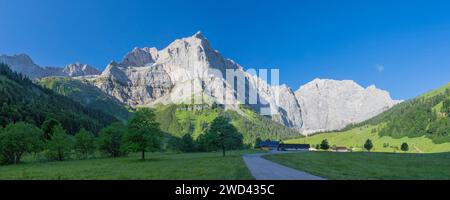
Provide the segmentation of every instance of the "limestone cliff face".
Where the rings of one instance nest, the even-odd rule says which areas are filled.
[[[126,67],[120,64],[115,63],[111,63],[100,76],[90,80],[92,83],[106,93],[115,97],[122,102],[132,107],[150,104],[156,100],[168,94],[173,86],[173,85],[169,76],[160,66],[134,67]]]
[[[341,129],[350,124],[362,122],[371,118],[389,109],[400,101],[392,100],[388,92],[378,89],[374,86],[364,88],[352,81],[347,80],[343,81],[315,79],[311,82],[301,87],[295,93],[300,105],[303,116],[304,125],[303,126],[303,134],[309,134],[324,131],[337,130]]]
[[[272,116],[276,120],[290,127],[300,129],[302,124],[300,108],[294,94],[287,86],[279,87],[272,87],[261,79],[245,72],[243,68],[233,61],[225,58],[217,51],[213,49],[209,42],[199,31],[193,36],[176,40],[165,48],[159,51],[155,48],[136,48],[127,54],[120,63],[112,62],[99,77],[89,79],[92,83],[107,93],[114,96],[121,101],[131,106],[149,106],[161,103],[165,104],[176,103],[209,103],[216,102],[220,104],[224,104],[227,109],[239,110],[239,104],[245,104],[256,110]],[[232,70],[232,75],[238,77],[236,85],[232,80],[226,79],[227,70]],[[251,102],[249,93],[259,94],[261,100],[257,102]],[[281,93],[289,98],[278,99],[276,95]],[[253,92],[243,92],[243,88]]]

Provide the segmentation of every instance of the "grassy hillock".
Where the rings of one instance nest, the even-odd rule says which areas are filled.
[[[368,125],[341,132],[335,132],[319,134],[308,137],[284,141],[287,143],[305,143],[314,146],[321,143],[321,141],[327,139],[330,145],[343,146],[353,149],[353,151],[364,151],[363,145],[367,139],[372,140],[374,146],[372,150],[374,152],[402,152],[400,149],[402,143],[406,142],[409,146],[409,153],[423,153],[446,152],[450,152],[450,143],[436,144],[429,138],[425,136],[409,138],[411,137],[394,138],[390,136],[382,136],[377,132],[381,127],[383,125],[376,126]]]
[[[75,101],[80,103],[84,106],[100,110],[106,113],[114,116],[119,119],[126,121],[130,115],[129,111],[125,105],[117,100],[113,97],[106,94],[96,87],[85,82],[81,80],[77,80],[72,78],[56,77],[47,77],[39,80],[39,84],[42,86],[52,90],[57,93],[70,98]]]
[[[290,138],[295,138],[301,136],[298,132],[273,121],[266,117],[260,115],[249,109],[243,107],[240,109],[244,112],[244,116],[234,111],[229,110],[225,110],[219,107],[200,110],[194,110],[184,109],[189,106],[183,105],[175,105],[161,105],[156,108],[157,120],[160,124],[161,129],[166,132],[177,137],[180,137],[186,134],[190,134],[195,138],[202,134],[208,127],[211,122],[216,118],[221,115],[229,117],[232,123],[244,137],[244,143],[252,145],[257,137],[263,139],[282,140]]]

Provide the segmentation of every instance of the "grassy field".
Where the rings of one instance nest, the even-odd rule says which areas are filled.
[[[234,152],[229,152],[227,157],[223,158],[220,153],[202,153],[180,154],[172,154],[154,153],[149,155],[147,161],[139,161],[139,155],[122,158],[111,158],[67,161],[59,162],[26,162],[18,165],[0,166],[0,180],[22,179],[29,180],[53,180],[57,179],[66,180],[155,180],[216,180],[253,179],[242,158],[243,151],[236,151]]]
[[[405,154],[383,153],[343,153],[321,152],[307,152],[309,153],[283,154],[266,156],[266,158],[275,162],[322,177],[333,180],[434,180],[439,179],[450,180],[450,153],[428,154]]]
[[[424,136],[415,138],[411,138],[405,137],[400,139],[396,139],[391,137],[380,137],[377,132],[371,132],[375,128],[379,128],[376,126],[367,126],[359,128],[355,128],[348,131],[318,134],[314,136],[284,141],[287,143],[304,143],[313,146],[320,144],[322,140],[327,139],[330,145],[343,146],[351,148],[355,151],[363,151],[363,145],[367,139],[371,139],[375,148],[371,151],[378,152],[401,152],[400,149],[402,143],[404,142],[408,143],[410,151],[407,153],[427,153],[450,152],[450,143],[436,144],[430,139]]]

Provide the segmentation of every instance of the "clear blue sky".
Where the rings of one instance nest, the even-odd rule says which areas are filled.
[[[164,47],[177,38],[189,36],[200,30],[223,55],[236,61],[246,68],[280,68],[281,82],[289,85],[293,90],[317,77],[337,79],[352,79],[364,86],[374,84],[378,87],[390,91],[392,96],[398,99],[407,99],[450,82],[450,1],[430,1],[398,0],[392,1],[372,0],[338,0],[332,1],[314,0],[306,1],[294,0],[290,1],[238,0],[217,1],[209,0],[169,0],[153,1],[125,0],[121,1],[107,0],[27,0],[0,0],[0,54],[28,53],[38,64],[45,66],[60,66],[77,61],[90,64],[102,69],[112,60],[119,60],[134,47],[154,46],[158,48]]]

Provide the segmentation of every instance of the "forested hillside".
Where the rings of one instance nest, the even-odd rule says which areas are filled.
[[[231,119],[231,122],[244,137],[244,143],[249,144],[253,144],[256,138],[278,140],[282,140],[290,138],[297,138],[301,135],[297,131],[288,128],[278,123],[274,122],[269,118],[261,116],[250,109],[242,108],[240,109],[246,114],[243,116],[234,111],[228,110],[226,111],[218,106],[214,106],[201,109],[193,110],[187,105],[162,105],[157,107],[156,112],[157,120],[160,124],[163,131],[168,133],[177,137],[181,137],[186,134],[190,134],[195,138],[199,137],[209,126],[212,121],[219,116],[225,116]]]
[[[98,133],[101,128],[117,120],[116,118],[101,111],[84,107],[83,105],[59,94],[35,84],[27,78],[10,70],[8,65],[0,64],[0,126],[4,127],[9,124],[21,121],[34,124],[39,127],[48,119],[54,119],[61,123],[63,127],[68,133],[73,134],[83,128],[94,133]]]
[[[55,92],[68,97],[75,101],[76,101],[89,108],[100,110],[106,113],[114,116],[121,120],[125,121],[129,118],[130,113],[125,105],[114,98],[106,94],[96,87],[77,79],[61,77],[47,77],[39,80],[39,84],[42,86],[52,90]]]
[[[394,107],[390,110],[374,118],[363,123],[347,127],[347,130],[365,125],[378,125],[383,124],[378,129],[373,131],[379,132],[380,136],[390,136],[394,138],[409,137],[418,137],[425,136],[431,139],[436,143],[441,143],[450,142],[450,84],[443,87],[425,94],[416,98],[402,103]]]

